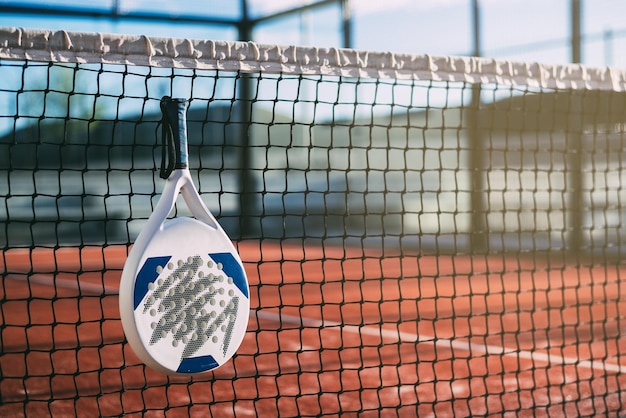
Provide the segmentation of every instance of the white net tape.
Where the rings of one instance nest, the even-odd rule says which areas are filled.
[[[581,65],[555,65],[515,62],[473,57],[444,57],[364,51],[351,49],[266,45],[249,42],[240,42],[163,38],[145,36],[6,28],[0,28],[0,58],[4,59],[55,62],[95,63],[145,65],[156,67],[210,69],[233,71],[298,74],[308,75],[317,74],[350,77],[361,77],[479,83],[489,83],[546,88],[583,90],[587,89],[626,91],[626,71],[608,68],[594,68]]]

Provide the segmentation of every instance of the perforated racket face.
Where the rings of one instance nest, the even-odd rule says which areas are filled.
[[[168,373],[198,373],[212,370],[228,361],[240,346],[246,331],[249,315],[249,290],[243,266],[232,244],[224,234],[192,218],[177,218],[165,223],[163,229],[154,235],[139,260],[132,289],[133,316],[138,338],[128,338],[132,346],[141,345],[136,352],[150,365]]]

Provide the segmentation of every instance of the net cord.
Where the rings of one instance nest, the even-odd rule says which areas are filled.
[[[475,57],[418,55],[362,51],[351,49],[268,45],[246,42],[182,39],[99,33],[91,33],[0,27],[0,59],[68,63],[114,64],[175,68],[272,73],[287,73],[297,75],[319,75],[456,82],[487,83],[555,89],[626,91],[626,71],[613,68],[598,68],[575,64],[557,65],[508,61]]]

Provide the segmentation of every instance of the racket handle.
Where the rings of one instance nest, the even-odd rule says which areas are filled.
[[[184,169],[188,168],[188,150],[187,127],[186,117],[188,105],[188,101],[184,99],[177,99],[166,96],[161,99],[162,123],[162,157],[160,175],[162,179],[167,179],[175,169]]]

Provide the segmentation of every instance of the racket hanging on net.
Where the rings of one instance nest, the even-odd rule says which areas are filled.
[[[231,358],[240,346],[246,331],[250,308],[248,283],[241,259],[228,236],[202,201],[193,183],[188,166],[187,126],[186,115],[188,104],[186,100],[164,97],[161,101],[164,156],[161,167],[161,177],[166,180],[161,196],[152,214],[133,245],[122,272],[119,303],[124,332],[133,350],[144,363],[156,370],[168,374],[191,374],[205,372],[221,366]],[[180,193],[194,218],[181,216],[167,220]]]

